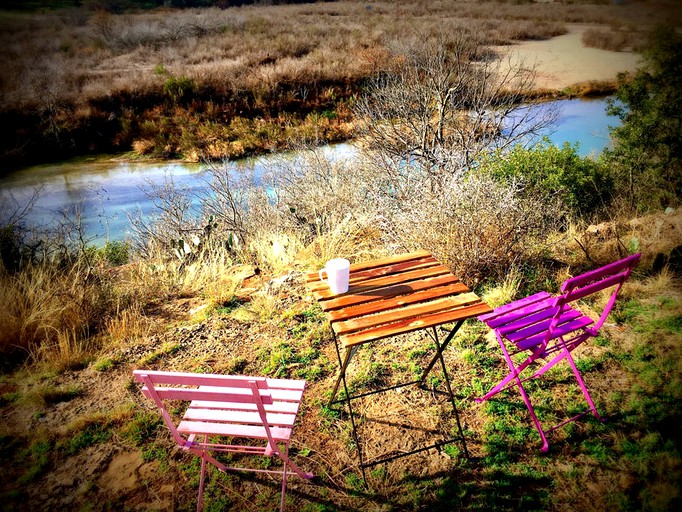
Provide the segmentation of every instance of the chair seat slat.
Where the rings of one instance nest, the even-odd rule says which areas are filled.
[[[551,308],[556,312],[556,308],[554,308],[556,300],[554,297],[550,297],[543,300],[525,305],[524,306],[510,311],[491,319],[486,322],[489,327],[494,328],[498,328],[517,321],[544,311]]]
[[[497,327],[499,333],[505,336],[510,333],[517,331],[546,319],[552,318],[555,315],[559,308],[554,307],[552,308],[546,308],[534,313],[501,325]]]
[[[197,388],[175,388],[155,387],[154,390],[161,400],[184,400],[188,401],[195,400],[205,400],[229,402],[237,402],[254,403],[255,399],[250,390],[238,389],[233,389],[227,392],[228,388],[199,389]],[[268,394],[261,394],[261,399],[263,403],[272,404],[272,397]],[[147,398],[152,398],[150,391],[145,385],[141,391]]]
[[[277,401],[290,402],[301,402],[303,395],[303,390],[294,389],[268,388],[266,392],[261,392],[261,396],[270,396],[273,402]],[[219,392],[223,391],[226,388],[207,386],[200,386],[198,390],[209,390]]]
[[[551,297],[550,293],[544,292],[540,292],[533,295],[507,304],[494,309],[492,312],[479,316],[478,319],[486,323],[491,319],[504,315],[512,311],[525,307],[534,303],[542,301]]]
[[[548,329],[553,319],[551,317],[524,328],[504,334],[511,341],[517,343],[523,340],[538,334],[544,334]],[[558,321],[558,327],[582,316],[582,314],[578,311],[572,309],[563,313],[562,313]]]
[[[552,331],[551,339],[556,339],[591,325],[594,321],[588,317],[583,316],[565,324],[561,325]],[[521,349],[530,349],[540,344],[544,338],[544,333],[540,334],[517,343],[517,346]]]
[[[240,425],[212,422],[182,421],[178,426],[177,431],[183,434],[218,435],[238,438],[267,439],[267,435],[264,426],[246,425]],[[277,427],[272,427],[270,430],[274,440],[280,442],[286,442],[290,439],[292,428]]]
[[[242,424],[261,424],[262,420],[258,412],[246,412],[227,408],[222,410],[216,409],[208,409],[190,406],[183,416],[183,420],[188,421],[197,421]],[[267,413],[266,417],[268,424],[272,426],[293,427],[296,418],[296,414]]]
[[[264,404],[265,411],[269,413],[274,413],[297,414],[300,405],[299,402],[293,402],[273,401],[273,404]],[[198,407],[206,409],[226,409],[226,402],[216,401],[211,401],[195,400],[191,402],[191,407]],[[257,411],[257,407],[255,403],[230,403],[232,410],[249,411]]]

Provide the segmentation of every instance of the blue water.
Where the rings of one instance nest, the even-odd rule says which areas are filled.
[[[152,184],[159,186],[171,176],[176,188],[184,188],[196,197],[206,190],[209,173],[203,165],[176,163],[123,163],[104,158],[92,159],[81,159],[32,167],[15,172],[0,180],[0,220],[4,220],[19,206],[26,204],[36,187],[42,187],[40,197],[24,222],[34,226],[53,226],[67,218],[60,212],[68,210],[72,219],[74,210],[79,210],[85,232],[92,243],[102,244],[108,240],[125,239],[130,233],[128,214],[154,215],[155,207],[145,192]],[[589,100],[563,100],[533,107],[539,109],[548,108],[552,105],[559,107],[559,116],[555,124],[543,132],[555,145],[577,144],[580,156],[596,156],[609,144],[608,127],[617,123],[617,119],[605,115],[606,99]],[[257,183],[273,156],[263,156],[229,163],[233,171],[246,171]],[[320,149],[326,158],[352,158],[355,150],[353,144],[337,144]]]
[[[582,156],[589,156],[596,157],[605,147],[610,147],[611,141],[609,137],[609,126],[615,126],[620,123],[617,118],[606,115],[607,99],[572,99],[551,102],[559,108],[559,115],[556,122],[551,127],[544,131],[543,135],[547,136],[553,144],[561,146],[565,143],[578,144],[578,153]],[[542,104],[536,108],[544,108]]]

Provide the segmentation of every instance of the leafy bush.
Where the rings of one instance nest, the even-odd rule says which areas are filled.
[[[193,93],[196,88],[196,83],[192,79],[185,76],[175,77],[171,76],[165,81],[163,89],[165,94],[174,102],[177,103],[192,96]]]
[[[524,194],[528,196],[538,196],[558,199],[571,213],[580,217],[585,217],[596,212],[608,202],[610,196],[611,184],[610,178],[604,166],[598,162],[586,157],[581,157],[577,152],[577,145],[564,144],[560,149],[546,141],[530,150],[517,145],[509,154],[488,156],[483,163],[481,169],[484,173],[492,175],[496,180],[508,183],[516,182],[525,185]]]
[[[643,211],[668,206],[677,206],[682,192],[682,37],[673,27],[663,27],[652,33],[648,49],[644,52],[645,64],[632,78],[626,74],[619,75],[618,89],[615,95],[616,100],[610,103],[608,113],[619,118],[623,124],[610,130],[615,143],[615,148],[604,152],[605,161],[613,168],[619,194],[627,198],[631,207]]]

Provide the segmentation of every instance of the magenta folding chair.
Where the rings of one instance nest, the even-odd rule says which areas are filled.
[[[574,361],[571,353],[586,340],[597,336],[615,302],[618,292],[639,260],[639,253],[565,281],[561,288],[561,294],[555,296],[542,292],[497,308],[493,312],[477,317],[494,331],[510,370],[509,374],[476,402],[482,402],[511,386],[517,386],[528,409],[542,440],[542,452],[548,451],[548,441],[522,383],[531,378],[538,378],[559,362],[566,359],[570,365],[590,409],[547,429],[548,433],[590,412],[602,421]],[[606,289],[611,289],[611,295],[599,317],[594,319],[574,307],[574,302]],[[545,363],[531,375],[523,378],[522,373],[536,361]],[[517,365],[512,358],[518,354],[526,354],[525,359]]]
[[[183,449],[201,458],[201,470],[197,510],[201,512],[203,491],[207,461],[223,472],[230,470],[282,474],[280,509],[283,511],[288,468],[304,479],[311,479],[313,474],[304,472],[289,459],[288,450],[293,426],[297,416],[305,385],[303,380],[268,379],[261,377],[254,377],[134,370],[134,378],[143,384],[142,393],[156,403],[176,443]],[[283,462],[283,470],[254,469],[243,467],[228,467],[211,456],[208,452],[230,452],[281,458]],[[167,400],[190,401],[189,406],[177,426],[165,404]]]

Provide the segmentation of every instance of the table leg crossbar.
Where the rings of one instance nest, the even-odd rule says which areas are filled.
[[[443,352],[463,323],[463,321],[458,321],[441,345],[435,326],[430,334],[436,346],[436,354],[427,366],[421,379],[410,382],[395,385],[351,396],[348,389],[346,379],[346,370],[351,359],[358,347],[356,346],[346,350],[343,359],[341,353],[336,335],[332,329],[335,346],[340,367],[340,374],[336,381],[328,406],[330,407],[334,404],[343,403],[347,404],[353,432],[353,438],[355,442],[363,478],[366,485],[365,468],[392,461],[397,459],[456,442],[461,441],[465,457],[469,458],[466,442],[457,410],[455,398],[443,356]],[[418,384],[420,388],[426,389],[424,385],[427,376],[440,359],[441,367],[446,387],[455,416],[459,436],[409,451],[387,456],[380,457],[376,460],[369,462],[364,461],[352,407],[352,400],[411,385]],[[345,398],[335,400],[339,387],[342,382]]]

